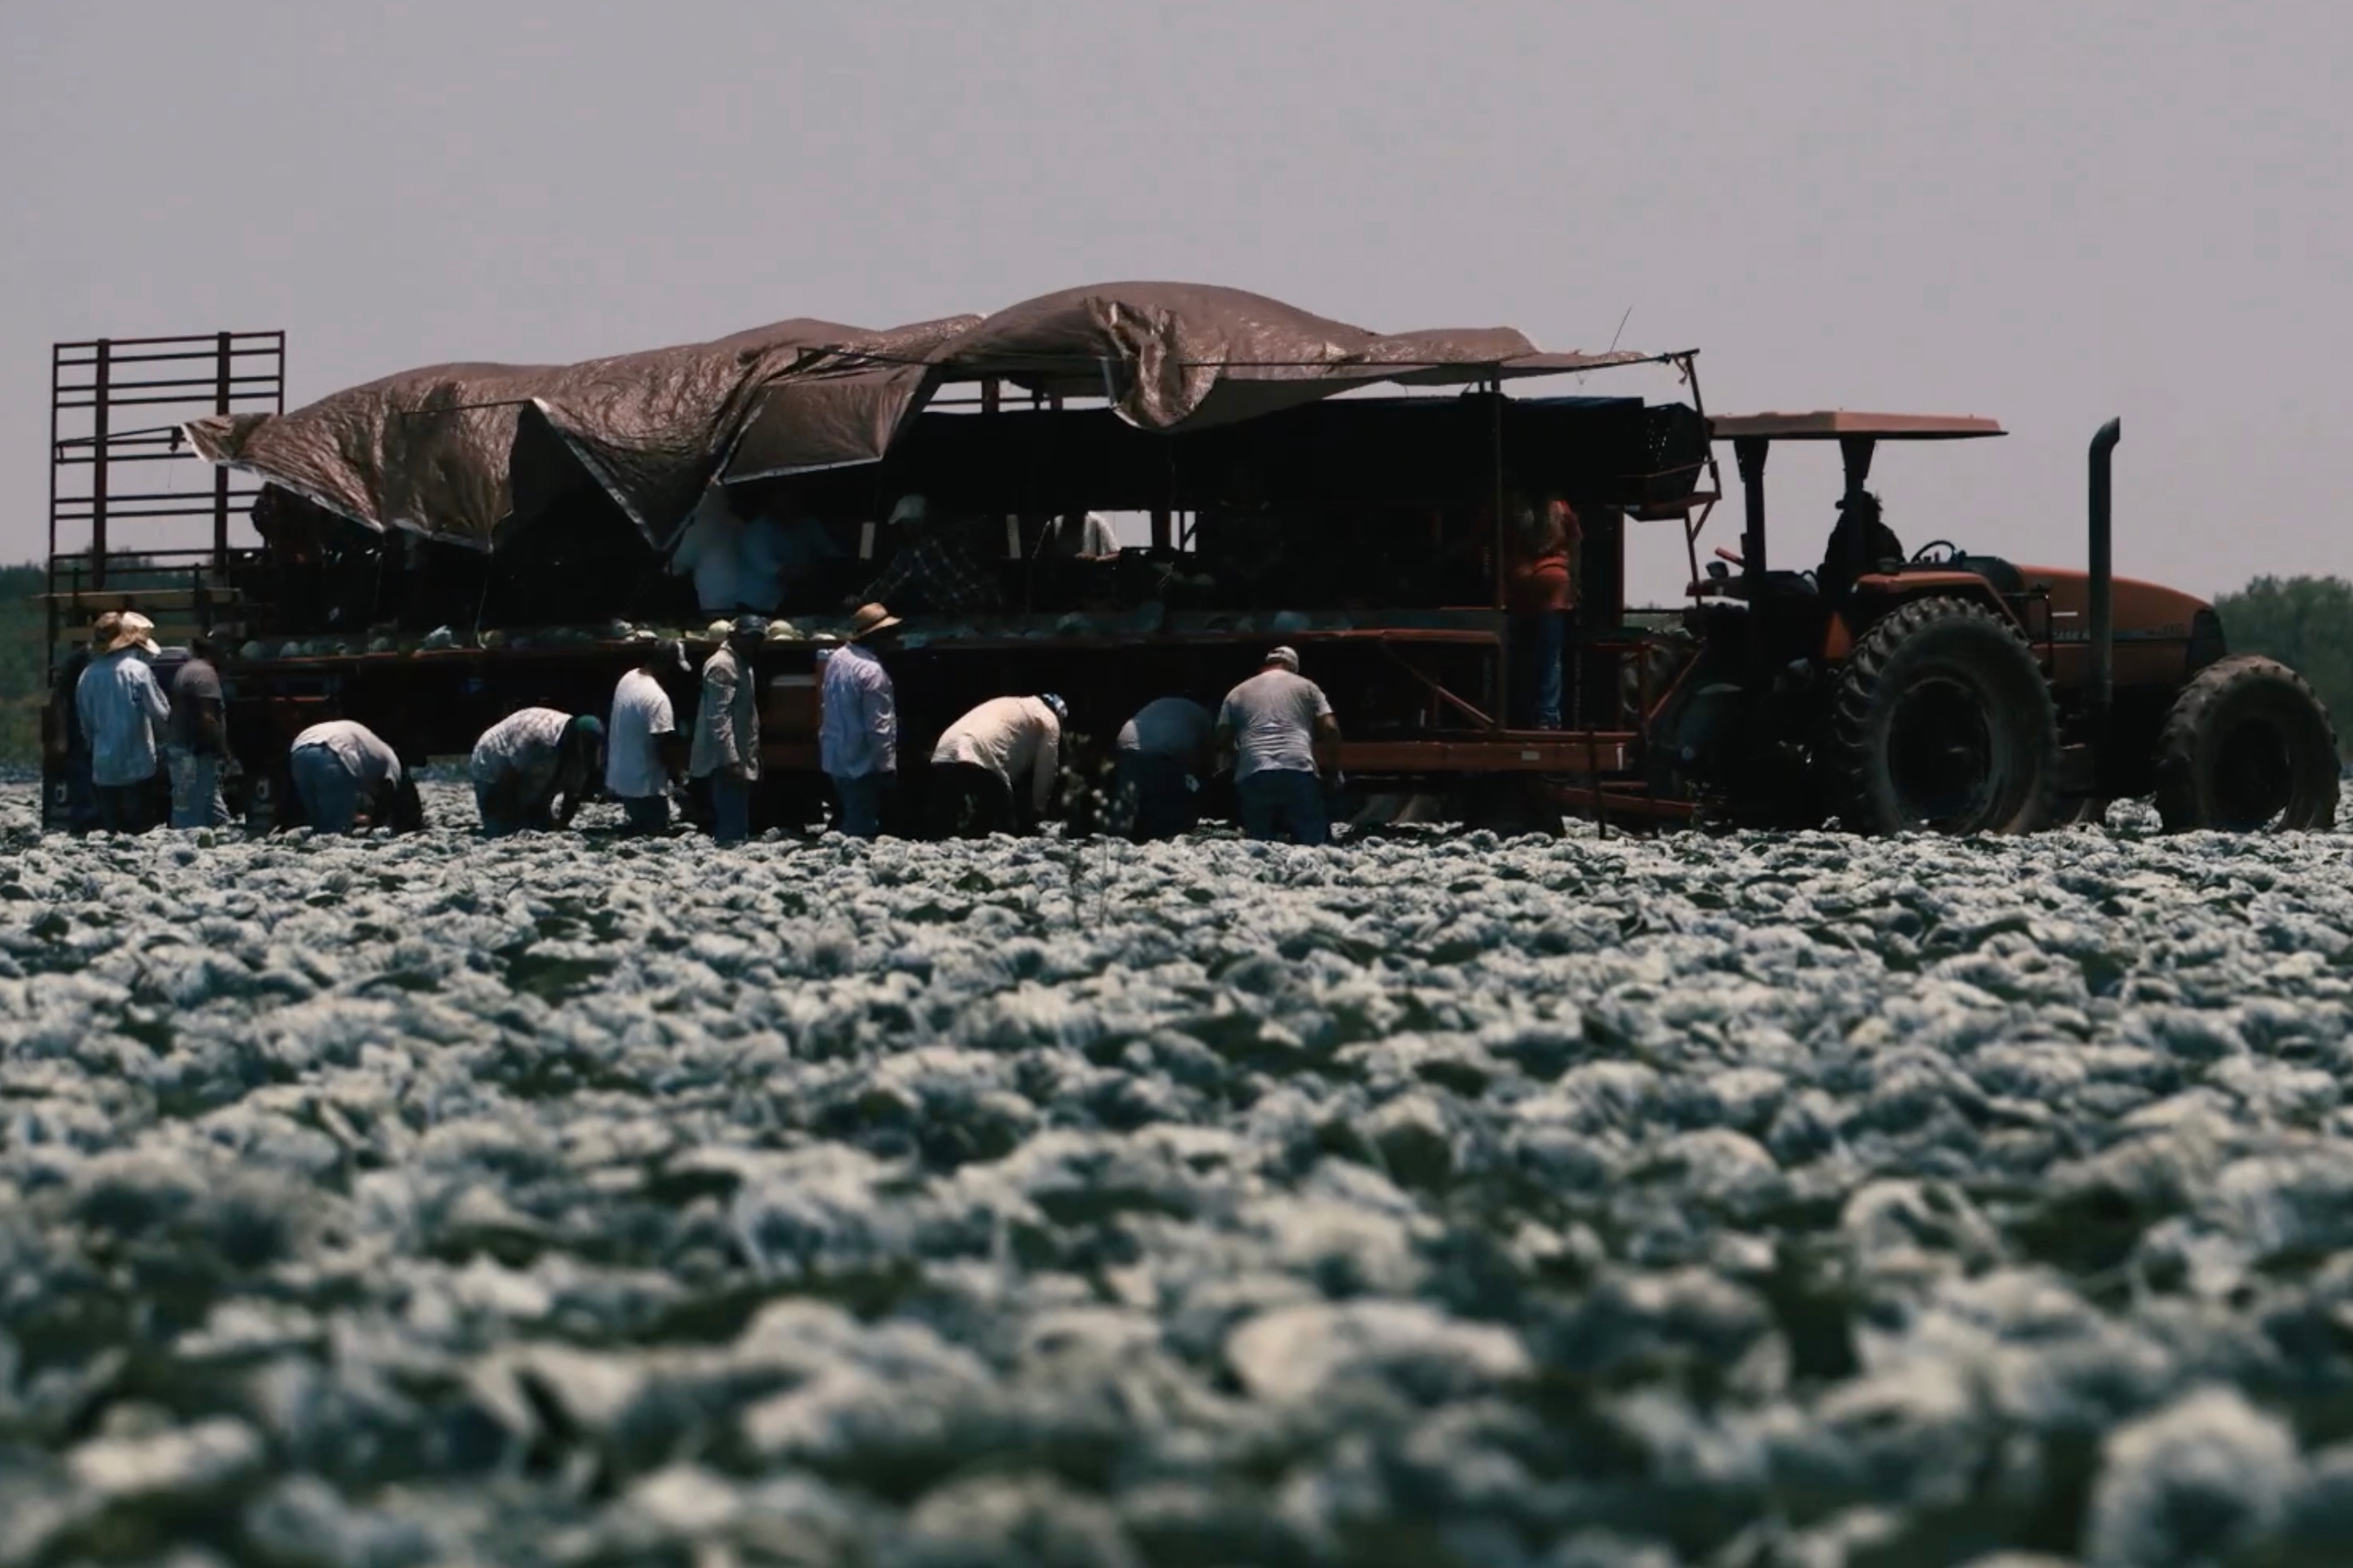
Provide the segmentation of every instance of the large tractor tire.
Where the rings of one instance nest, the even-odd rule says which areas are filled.
[[[2233,832],[2331,828],[2339,795],[2339,760],[2334,731],[2325,707],[2304,679],[2276,660],[2251,654],[2224,657],[2196,674],[2177,698],[2160,731],[2156,758],[2157,806],[2167,832],[2209,829]]]
[[[2014,625],[1982,604],[1938,596],[1904,605],[1873,625],[1858,643],[1834,693],[1828,761],[1843,825],[1851,830],[1877,835],[1919,830],[1953,834],[2031,832],[2047,825],[2053,810],[2059,749],[2055,706],[2031,648]]]

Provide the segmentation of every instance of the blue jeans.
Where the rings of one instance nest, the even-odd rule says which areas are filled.
[[[893,780],[893,775],[881,772],[854,776],[828,775],[840,807],[837,828],[846,837],[871,840],[880,836],[882,795]]]
[[[1514,615],[1509,626],[1513,656],[1510,697],[1510,720],[1514,727],[1553,731],[1561,728],[1568,617],[1566,611]]]
[[[314,745],[296,749],[290,755],[290,773],[293,791],[313,832],[322,834],[345,834],[353,830],[361,803],[358,782],[336,755],[327,748]]]
[[[1242,825],[1248,837],[1267,842],[1287,836],[1296,844],[1317,847],[1329,841],[1329,826],[1320,778],[1314,773],[1288,769],[1262,771],[1239,782],[1237,788]]]
[[[1118,756],[1110,826],[1136,843],[1175,838],[1191,830],[1198,823],[1199,808],[1197,782],[1181,758],[1123,751]]]
[[[214,755],[197,753],[183,746],[171,746],[165,752],[172,793],[171,826],[174,830],[226,826],[229,819],[220,785],[221,759]]]
[[[628,833],[641,835],[653,835],[662,833],[670,823],[669,800],[666,794],[641,797],[619,797]]]
[[[744,842],[750,836],[749,817],[752,784],[748,780],[732,778],[721,773],[713,773],[709,779],[714,823],[713,837],[717,844],[731,845]]]

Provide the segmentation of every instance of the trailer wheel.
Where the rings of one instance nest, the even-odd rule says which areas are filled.
[[[2167,832],[2209,829],[2234,832],[2327,828],[2334,825],[2339,794],[2339,763],[2335,733],[2325,707],[2308,684],[2292,669],[2275,660],[2253,654],[2225,657],[2197,673],[2176,699],[2160,732],[2156,758],[2158,810]]]
[[[2047,824],[2053,806],[2059,749],[2054,702],[2031,647],[2016,626],[1983,604],[1940,596],[1906,603],[1873,625],[1859,642],[1833,696],[1829,761],[1842,822],[1850,829],[1876,835],[1922,829],[1951,834],[2032,832]]]

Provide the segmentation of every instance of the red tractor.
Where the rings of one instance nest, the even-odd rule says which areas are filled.
[[[2330,719],[2308,684],[2275,659],[2230,652],[2212,606],[2181,592],[2112,574],[2110,464],[2120,426],[2112,420],[2091,443],[2088,569],[2020,564],[1938,540],[1906,552],[1865,487],[1879,442],[1980,438],[2003,433],[1992,420],[1839,412],[1714,418],[1713,437],[1732,443],[1746,503],[1743,541],[1691,585],[1688,658],[1649,718],[1653,790],[1710,803],[1730,822],[1751,826],[1816,826],[1832,817],[1858,831],[2019,832],[2099,815],[2113,799],[2153,795],[2168,830],[2313,828],[2334,825],[2341,769]],[[1778,568],[1768,557],[1763,479],[1772,445],[1791,440],[1839,442],[1846,477],[1839,520],[1820,562],[1801,572]]]

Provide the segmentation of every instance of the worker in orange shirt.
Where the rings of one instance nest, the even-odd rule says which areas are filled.
[[[1581,545],[1581,526],[1574,509],[1563,499],[1552,495],[1534,501],[1522,500],[1512,504],[1507,539],[1506,581],[1511,656],[1510,721],[1514,727],[1553,731],[1562,727],[1565,668],[1576,603],[1575,562]]]

